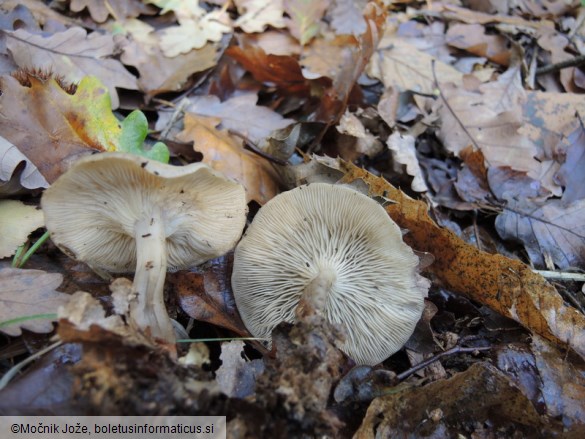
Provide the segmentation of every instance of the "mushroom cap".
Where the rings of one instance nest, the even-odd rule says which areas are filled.
[[[196,163],[185,166],[173,166],[130,154],[114,152],[106,152],[82,158],[44,192],[41,203],[47,228],[54,243],[70,257],[112,272],[126,272],[135,270],[136,254],[134,224],[156,210],[160,214],[164,222],[169,270],[183,269],[205,262],[230,250],[240,237],[246,220],[247,208],[244,188],[239,184],[231,181],[205,164]]]
[[[273,329],[282,321],[293,323],[295,319],[295,310],[304,291],[311,285],[327,285],[322,313],[330,323],[345,325],[348,336],[341,349],[359,364],[377,364],[401,348],[411,335],[422,313],[429,283],[417,274],[418,258],[402,240],[401,230],[380,205],[370,198],[348,187],[315,182],[278,195],[261,208],[235,250],[232,286],[237,306],[246,327],[256,337],[269,338]],[[313,282],[320,275],[320,282]]]

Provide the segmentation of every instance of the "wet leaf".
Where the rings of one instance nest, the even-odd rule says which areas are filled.
[[[0,331],[12,336],[17,336],[21,334],[21,329],[26,329],[34,332],[43,333],[51,332],[53,328],[52,321],[57,320],[56,315],[58,307],[67,303],[71,296],[55,291],[63,281],[63,276],[59,274],[53,274],[38,270],[28,270],[9,268],[1,268],[0,273],[0,322],[5,323],[12,320],[38,315],[52,314],[43,318],[26,320],[0,327]]]

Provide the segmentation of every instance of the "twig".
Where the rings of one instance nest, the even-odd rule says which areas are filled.
[[[457,345],[452,348],[438,354],[424,361],[397,375],[396,378],[401,381],[420,370],[425,368],[434,362],[444,357],[451,355],[462,353],[473,353],[479,351],[486,351],[491,349],[491,346],[483,347],[464,347]]]
[[[557,279],[564,280],[581,282],[585,282],[585,273],[561,272],[557,271],[537,270],[531,270],[535,273],[539,274],[544,277],[548,279]]]
[[[169,121],[161,133],[160,138],[164,141],[167,137],[172,127],[176,121],[178,119],[179,115],[183,113],[185,108],[189,103],[188,98],[183,98],[176,107]]]
[[[585,64],[585,55],[580,55],[575,57],[568,60],[562,61],[558,63],[548,65],[538,68],[535,73],[537,77],[545,74],[559,71],[565,68],[572,67],[576,67]]]
[[[284,166],[288,165],[288,162],[281,159],[275,157],[267,153],[262,150],[244,134],[232,129],[229,129],[228,132],[242,139],[250,149],[254,153],[272,162],[279,165]]]

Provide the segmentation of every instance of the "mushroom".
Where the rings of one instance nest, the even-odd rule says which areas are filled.
[[[247,207],[244,188],[200,162],[180,167],[160,163],[130,154],[107,152],[83,158],[57,180],[44,192],[41,203],[47,228],[53,241],[64,253],[93,267],[113,272],[129,272],[135,267],[133,287],[138,296],[131,307],[129,316],[143,329],[150,328],[151,335],[170,343],[175,341],[173,326],[165,307],[163,290],[166,271],[188,268],[223,254],[232,248],[240,237],[246,220]]]
[[[302,315],[299,305],[308,303],[322,313],[328,322],[345,326],[348,337],[340,348],[359,364],[376,365],[401,348],[411,335],[422,313],[429,282],[417,274],[418,259],[411,248],[403,242],[401,230],[377,202],[347,186],[313,183],[278,195],[261,208],[235,250],[232,286],[238,310],[248,330],[256,337],[269,338],[273,329],[282,321],[294,323],[296,315]]]

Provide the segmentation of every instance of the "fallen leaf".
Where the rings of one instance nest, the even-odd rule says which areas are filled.
[[[497,64],[508,67],[511,55],[511,50],[508,46],[508,41],[503,35],[493,34],[486,34],[486,29],[481,24],[455,24],[450,26],[446,34],[448,45],[461,49],[478,56],[486,58]]]
[[[582,218],[585,211],[585,199],[581,199],[571,203],[566,203],[557,199],[552,199],[545,202],[533,201],[529,199],[508,197],[503,211],[496,219],[495,225],[499,234],[503,239],[521,241],[525,248],[532,263],[540,267],[545,267],[545,259],[548,254],[556,265],[563,270],[580,267],[585,263],[585,224]]]
[[[53,330],[52,322],[56,320],[57,309],[68,302],[70,295],[55,291],[62,282],[63,276],[59,274],[48,273],[40,270],[27,270],[12,268],[1,268],[0,275],[0,322],[4,322],[12,320],[40,314],[55,314],[55,316],[38,319],[26,320],[0,327],[0,331],[12,336],[20,336],[23,329],[40,333],[47,333]]]
[[[441,83],[450,82],[460,84],[464,75],[449,65],[437,60],[433,57],[396,37],[390,35],[383,38],[371,59],[366,71],[371,76],[380,80],[386,88],[395,87],[402,91],[409,90],[426,94],[433,94],[435,89],[433,74],[433,63],[437,78]]]
[[[239,27],[246,33],[263,32],[269,26],[276,28],[280,28],[285,27],[283,4],[283,0],[235,0],[234,2],[240,15],[233,25]]]
[[[384,208],[400,227],[409,231],[404,237],[405,242],[417,251],[430,252],[434,257],[434,262],[425,270],[432,273],[446,288],[486,305],[495,311],[516,321],[530,330],[555,343],[568,346],[585,359],[585,317],[575,309],[565,305],[562,298],[551,284],[520,261],[509,259],[501,255],[484,253],[472,245],[466,243],[449,230],[438,226],[429,216],[426,203],[412,199],[380,177],[376,177],[352,164],[337,159],[321,158],[317,163],[326,168],[319,172],[321,181],[326,176],[330,182],[352,183],[361,181],[365,183],[370,196],[391,200]]]
[[[351,146],[352,153],[360,155],[367,155],[368,157],[372,157],[381,152],[383,147],[380,141],[366,129],[358,117],[354,114],[346,110],[335,129],[342,134],[346,134],[352,141]]]
[[[279,190],[279,178],[270,162],[256,154],[244,149],[240,140],[232,136],[225,131],[216,128],[220,123],[220,119],[198,116],[187,112],[184,119],[184,130],[176,137],[181,141],[193,141],[195,150],[203,154],[203,161],[219,172],[243,185],[246,190],[247,200],[254,200],[263,205],[277,194]]]
[[[331,26],[338,35],[346,34],[358,36],[364,33],[367,29],[367,25],[362,13],[362,11],[368,1],[364,0],[333,0],[328,12],[330,19]]]
[[[71,0],[69,8],[74,12],[79,12],[86,8],[88,9],[94,21],[101,23],[105,22],[110,14],[116,21],[122,21],[128,18],[134,18],[142,14],[152,14],[154,10],[138,0]]]
[[[579,127],[568,136],[568,141],[569,145],[566,151],[566,157],[565,161],[561,166],[557,174],[557,178],[559,182],[564,188],[562,199],[564,203],[570,203],[585,198],[585,131],[584,127],[581,123]]]
[[[33,163],[28,160],[18,149],[18,148],[0,135],[0,182],[8,182],[12,179],[17,168],[20,164],[24,162],[24,167],[17,177],[18,179],[18,184],[27,189],[47,188],[49,184]],[[1,189],[0,193],[3,193]]]
[[[415,137],[407,134],[403,135],[396,131],[387,139],[387,145],[391,152],[394,160],[398,163],[406,166],[406,171],[409,175],[414,177],[411,186],[412,190],[418,192],[424,192],[428,191],[423,174],[416,155],[415,144]]]
[[[321,20],[329,5],[330,0],[284,0],[284,10],[290,18],[286,19],[285,21],[292,35],[299,40],[301,45],[305,45],[319,33]]]
[[[229,17],[226,13],[225,8],[213,10],[209,12],[199,6],[197,0],[182,2],[150,1],[160,6],[164,6],[161,15],[171,10],[175,13],[179,22],[179,26],[170,26],[159,31],[160,36],[159,45],[166,57],[172,57],[189,52],[193,49],[199,49],[205,46],[208,41],[215,42],[219,42],[222,38],[223,34],[232,32],[232,27],[228,25],[229,21]]]
[[[53,78],[43,79],[28,75],[27,80],[31,83],[29,87],[21,85],[16,79],[10,76],[0,77],[0,88],[2,92],[0,99],[0,108],[3,116],[0,120],[0,130],[7,141],[11,143],[34,164],[45,179],[50,183],[66,170],[71,163],[79,158],[96,150],[116,150],[120,129],[118,121],[110,109],[110,99],[106,88],[94,77],[85,77],[79,84],[75,93],[71,95],[64,91]]]
[[[247,361],[242,357],[244,345],[242,341],[236,340],[221,344],[221,350],[220,359],[222,364],[216,372],[216,379],[221,391],[230,397],[239,398],[245,398],[254,394],[257,376],[264,372],[264,364],[262,360],[258,359]]]
[[[84,29],[79,27],[73,27],[61,32],[57,32],[49,36],[36,35],[21,29],[6,33],[7,39],[6,44],[15,62],[19,67],[30,71],[39,70],[62,77],[66,82],[79,83],[85,75],[92,75],[98,77],[108,88],[111,99],[111,105],[114,109],[120,106],[116,87],[133,90],[137,89],[136,78],[125,69],[120,61],[113,58],[115,47],[112,36],[95,32],[88,35]]]
[[[251,337],[238,314],[231,289],[231,274],[233,259],[233,253],[209,262],[201,267],[197,267],[189,271],[183,271],[175,273],[169,273],[167,277],[178,295],[182,309],[191,317],[197,320],[207,322],[230,330],[242,337]]]
[[[257,145],[261,144],[271,135],[273,131],[285,128],[294,122],[292,119],[285,119],[279,114],[266,107],[256,105],[257,97],[253,92],[236,96],[224,102],[220,102],[219,98],[215,96],[196,96],[190,99],[190,104],[186,106],[185,111],[201,116],[220,118],[221,123],[220,128],[232,131],[244,136]]]
[[[28,206],[19,201],[13,200],[0,200],[0,259],[11,256],[16,252],[17,248],[27,240],[28,235],[38,228],[44,226],[44,219],[42,211],[33,206]]]
[[[292,56],[267,54],[262,48],[250,46],[243,47],[231,46],[226,50],[226,54],[236,60],[260,82],[273,84],[287,93],[306,95],[310,92],[310,83],[303,75],[298,60]]]
[[[153,27],[139,20],[129,20],[124,23],[124,29],[130,36],[120,43],[123,51],[121,59],[124,64],[133,66],[139,71],[138,86],[149,98],[157,94],[168,92],[177,92],[183,89],[188,83],[191,76],[196,73],[204,71],[213,67],[217,64],[219,45],[210,42],[200,49],[195,49],[183,54],[172,57],[165,56],[159,46],[159,33],[155,33]]]

